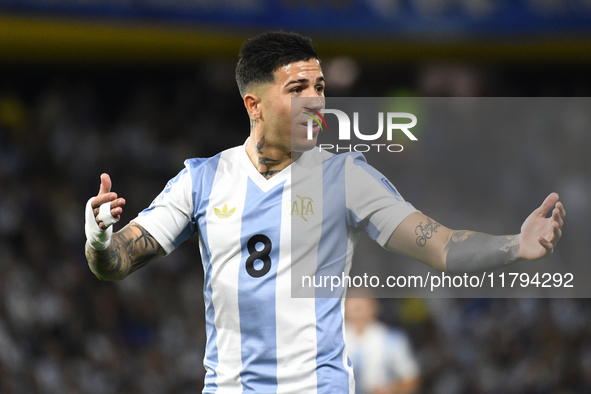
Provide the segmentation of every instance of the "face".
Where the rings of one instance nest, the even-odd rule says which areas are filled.
[[[345,304],[345,317],[347,321],[354,323],[368,323],[376,319],[377,313],[377,301],[372,298],[347,298]]]
[[[318,132],[318,125],[313,126],[313,140],[307,140],[307,122],[310,117],[302,112],[307,111],[301,107],[306,107],[316,110],[324,108],[324,93],[325,81],[319,61],[315,58],[307,61],[295,62],[280,68],[274,72],[275,79],[274,83],[267,86],[261,93],[261,117],[265,138],[265,142],[289,151],[303,152],[315,146]],[[302,98],[303,102],[297,101],[298,110],[292,115],[292,98]]]

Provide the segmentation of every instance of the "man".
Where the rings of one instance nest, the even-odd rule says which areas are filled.
[[[357,235],[362,228],[382,246],[424,262],[437,269],[455,272],[494,269],[522,259],[539,259],[551,253],[560,236],[565,212],[555,192],[523,223],[521,235],[494,236],[466,231],[452,231],[420,213],[375,178],[377,173],[360,154],[332,155],[314,148],[316,138],[307,141],[305,124],[291,124],[291,98],[306,97],[312,110],[322,108],[325,82],[319,60],[310,39],[292,33],[272,32],[253,38],[242,47],[236,71],[237,83],[250,119],[250,136],[243,146],[229,149],[211,158],[186,160],[185,166],[146,210],[116,234],[112,234],[111,225],[121,218],[125,201],[111,191],[111,179],[103,173],[99,194],[88,202],[86,211],[87,257],[91,270],[102,280],[120,280],[156,258],[171,252],[190,236],[198,233],[204,269],[207,343],[204,363],[206,372],[204,393],[352,393],[354,389],[353,373],[345,351],[343,327],[343,300],[336,298],[291,298],[290,267],[304,259],[315,258],[319,269],[348,271]],[[327,212],[315,226],[322,231],[303,247],[291,248],[291,169],[316,167],[327,181],[321,194],[335,196],[321,208]],[[418,230],[429,233],[430,238],[417,239]],[[551,209],[552,217],[544,218]]]
[[[349,291],[345,306],[347,352],[352,361],[354,369],[356,394],[412,394],[420,387],[420,377],[418,363],[413,353],[408,337],[403,331],[390,328],[377,319],[378,311],[378,301],[365,289],[353,289]]]

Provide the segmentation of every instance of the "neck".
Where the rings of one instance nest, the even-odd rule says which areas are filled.
[[[359,336],[362,335],[367,328],[371,323],[370,321],[362,320],[355,320],[349,322],[350,326],[353,330],[354,333]]]
[[[251,129],[250,137],[246,149],[247,154],[250,160],[261,175],[268,179],[272,177],[291,164],[292,160],[296,160],[301,154],[297,153],[297,157],[293,157],[296,153],[290,151],[288,147],[277,146],[268,142],[262,132],[255,127]]]

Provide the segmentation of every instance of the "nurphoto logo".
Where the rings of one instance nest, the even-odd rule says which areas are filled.
[[[353,133],[356,138],[363,141],[376,141],[382,137],[384,130],[384,118],[386,118],[386,140],[391,142],[395,131],[400,131],[412,141],[417,141],[416,137],[409,129],[413,128],[417,123],[417,117],[411,113],[403,112],[387,112],[385,116],[383,112],[378,112],[378,131],[372,134],[365,134],[360,131],[359,126],[359,112],[353,112]],[[307,140],[313,140],[313,133],[314,121],[321,129],[328,131],[328,127],[322,114],[332,114],[337,117],[338,125],[338,137],[339,141],[351,141],[351,122],[349,117],[345,112],[335,109],[320,109],[319,111],[306,107],[303,108],[311,112],[304,112],[311,117],[307,123]],[[374,143],[372,144],[351,144],[347,145],[339,144],[319,144],[320,150],[336,150],[336,152],[343,151],[367,152],[374,149],[379,152],[381,147],[389,152],[402,152],[403,146],[399,144],[394,144]],[[395,123],[395,119],[407,119],[411,122],[403,123]]]

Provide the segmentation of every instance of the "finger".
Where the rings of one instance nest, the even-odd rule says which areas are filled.
[[[126,202],[122,197],[111,202],[111,214],[115,219],[120,220],[120,216],[123,211],[122,207],[124,206]],[[102,221],[98,219],[98,217],[100,210],[100,203],[98,207],[93,209],[93,213],[96,221],[103,230],[107,226],[102,225]],[[99,196],[102,198],[108,196],[109,198],[116,197],[116,193],[110,193],[107,195]],[[96,201],[99,197],[95,197]],[[96,204],[91,204],[94,206]],[[104,202],[108,202],[108,200]],[[94,199],[93,202],[94,203]]]
[[[111,208],[113,209],[115,208],[124,206],[126,204],[126,200],[123,198],[117,198],[117,199],[111,202]]]
[[[549,238],[543,238],[553,246],[551,247],[555,247],[562,235],[562,230],[559,228],[557,223],[553,223],[552,227],[552,231],[549,235]]]
[[[122,208],[125,204],[126,203],[125,199],[121,198],[119,198],[111,202],[111,214],[113,217],[117,217],[119,215],[123,212],[123,208]]]
[[[104,203],[117,199],[117,193],[111,192],[113,193],[100,194],[94,198],[91,205],[93,209],[97,209],[98,208]]]
[[[540,236],[538,239],[538,241],[543,248],[546,249],[547,254],[551,254],[553,250],[553,244],[548,241],[544,238]]]
[[[555,245],[561,237],[562,233],[561,229],[559,228],[557,224],[555,224],[553,230],[553,237],[554,235],[553,244]]]
[[[104,230],[108,228],[107,227],[104,223],[105,222],[101,221],[97,218],[95,218],[96,221],[100,228]],[[118,216],[113,216],[115,219],[119,221],[120,219],[120,215],[116,215]]]
[[[100,175],[101,183],[98,194],[99,196],[106,193],[109,193],[111,189],[111,180],[109,175],[105,173],[104,173]]]
[[[546,198],[542,204],[537,210],[538,214],[539,214],[544,217],[545,217],[548,212],[553,208],[554,208],[557,203],[559,199],[559,197],[557,193],[554,192],[549,195]]]
[[[123,213],[123,209],[120,207],[119,207],[111,210],[111,215],[118,220],[119,220],[119,217],[117,217]]]
[[[108,228],[107,227],[104,223],[104,222],[98,219],[98,217],[95,217],[95,219],[100,228],[104,230]],[[120,214],[114,215],[113,214],[111,210],[111,214],[118,222],[120,219]],[[122,208],[117,208],[120,209]]]
[[[123,211],[123,207],[126,203],[126,200],[122,198],[118,198],[110,202],[108,201],[102,204],[97,208],[92,210],[96,221],[99,225],[103,222],[100,218],[100,214],[102,206],[109,204],[109,214],[118,221],[120,220],[120,216]],[[108,193],[112,196],[116,196],[116,193]]]
[[[559,209],[555,208],[553,211],[552,217],[554,221],[558,223],[559,227],[562,228],[563,224],[564,223]]]
[[[566,216],[566,212],[564,207],[562,203],[560,202],[559,201],[556,205],[556,208],[558,208],[560,212],[561,217],[564,218]]]

